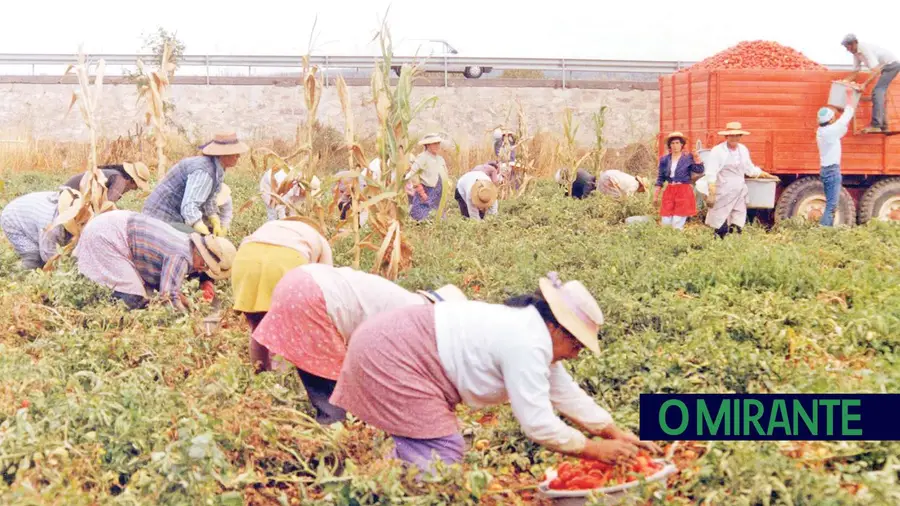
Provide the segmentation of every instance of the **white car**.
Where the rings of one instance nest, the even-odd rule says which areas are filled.
[[[458,51],[447,42],[439,39],[404,39],[394,46],[393,56],[410,57],[425,60],[422,66],[425,71],[440,72],[444,71],[444,57],[458,55]],[[460,66],[451,61],[448,65],[448,72],[455,73],[461,73],[468,78],[479,78],[484,74],[492,71],[492,67],[468,66]],[[398,76],[401,70],[401,66],[393,66],[394,71]]]

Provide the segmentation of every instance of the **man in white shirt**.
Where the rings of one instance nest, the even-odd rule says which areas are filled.
[[[459,206],[460,211],[464,218],[483,220],[487,214],[496,215],[498,208],[497,195],[499,190],[486,173],[476,170],[471,170],[458,179],[455,194],[455,198]]]
[[[823,226],[833,226],[835,212],[839,202],[842,178],[840,167],[842,152],[841,139],[847,133],[849,124],[856,110],[851,106],[853,90],[847,87],[847,106],[839,118],[831,107],[823,107],[818,111],[817,118],[819,126],[816,133],[817,143],[820,155],[820,176],[824,186],[826,201],[826,207],[819,223]]]
[[[854,72],[847,77],[845,81],[855,81],[864,64],[871,72],[871,76],[861,85],[863,90],[874,78],[879,77],[872,94],[872,100],[873,104],[872,119],[870,126],[864,129],[864,133],[888,132],[888,126],[886,122],[886,93],[890,84],[900,71],[900,62],[891,52],[872,44],[859,42],[854,34],[849,34],[843,39],[842,44],[854,57]]]

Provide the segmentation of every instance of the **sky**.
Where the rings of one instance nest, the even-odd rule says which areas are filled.
[[[770,39],[797,49],[823,64],[851,64],[851,58],[839,42],[849,31],[900,56],[900,2],[889,0],[862,2],[763,0],[744,2],[632,0],[538,1],[539,9],[524,10],[515,2],[474,0],[413,1],[347,0],[275,2],[271,0],[198,2],[166,0],[130,3],[119,0],[49,0],[25,2],[6,0],[0,34],[0,53],[75,53],[81,43],[87,53],[136,53],[141,49],[142,35],[154,31],[157,26],[176,32],[190,54],[304,54],[316,19],[314,54],[371,55],[375,47],[369,43],[389,5],[388,22],[395,42],[410,38],[443,38],[467,56],[581,58],[697,61],[744,40]]]

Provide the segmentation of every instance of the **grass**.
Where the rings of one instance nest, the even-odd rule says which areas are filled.
[[[416,484],[407,473],[380,458],[390,447],[382,433],[358,423],[322,429],[309,421],[311,410],[297,377],[288,371],[253,376],[247,355],[245,323],[227,311],[220,331],[210,338],[203,334],[199,319],[210,310],[200,300],[196,281],[187,286],[195,312],[184,317],[159,306],[133,313],[109,301],[109,292],[80,278],[67,259],[55,273],[21,272],[6,241],[0,242],[0,310],[6,316],[0,337],[0,504],[313,504],[539,504],[531,488],[559,457],[525,440],[507,407],[460,412],[467,440],[487,439],[485,450],[468,449],[462,469],[449,469],[438,482]],[[539,276],[551,270],[583,281],[598,299],[606,316],[600,357],[584,356],[568,365],[578,382],[624,425],[637,431],[639,393],[650,392],[894,392],[900,389],[900,269],[900,228],[878,223],[836,231],[791,223],[770,232],[751,226],[743,234],[718,242],[706,227],[690,225],[682,234],[650,224],[631,227],[620,224],[625,215],[651,212],[646,193],[620,204],[599,194],[583,201],[563,198],[554,183],[540,180],[524,197],[500,202],[500,215],[481,223],[462,220],[454,209],[444,224],[409,224],[405,233],[413,248],[413,266],[397,281],[410,290],[456,283],[472,298],[495,302],[534,289]],[[666,490],[646,489],[639,504],[897,504],[900,500],[897,470],[898,443],[862,442],[799,443],[721,442],[683,443],[671,449],[682,470]],[[4,171],[0,206],[22,193],[52,188],[70,174],[45,171]],[[238,205],[257,193],[258,176],[243,168],[227,175]],[[232,239],[237,241],[265,221],[265,211],[258,202],[233,220]],[[352,258],[351,239],[335,243],[336,264],[348,265]],[[141,203],[130,193],[120,203],[135,210]],[[363,268],[371,268],[372,253],[362,257]]]

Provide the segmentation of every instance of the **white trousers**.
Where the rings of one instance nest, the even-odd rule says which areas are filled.
[[[664,227],[668,226],[679,230],[683,229],[685,225],[687,220],[687,216],[670,216],[661,218],[661,223]]]

